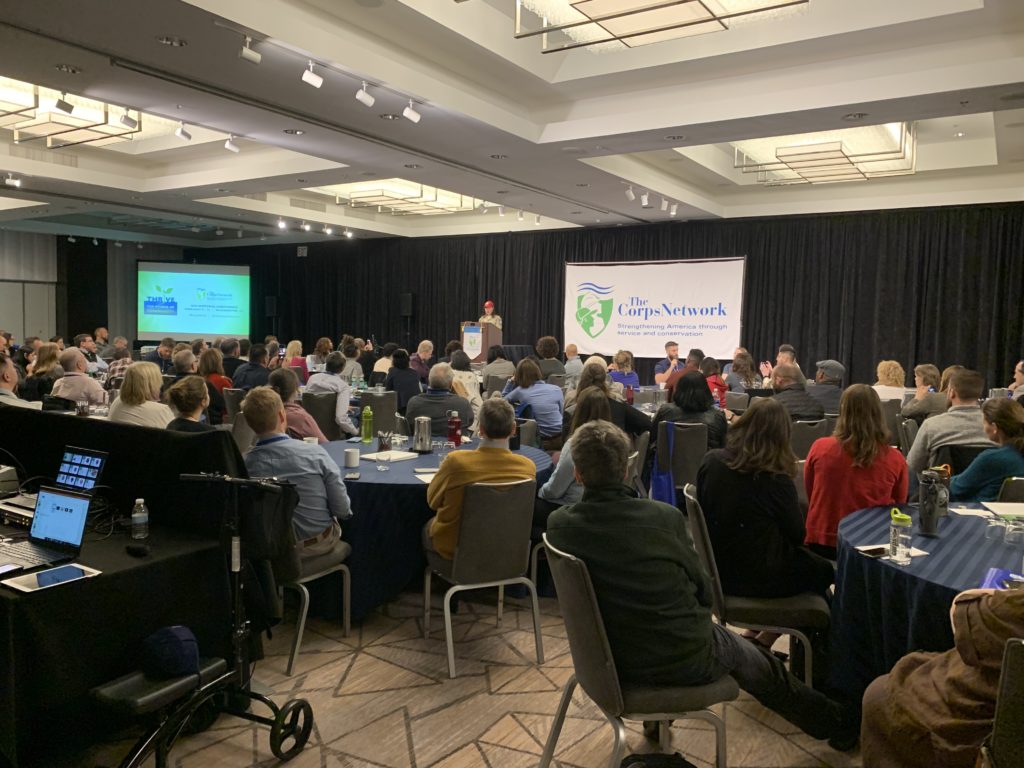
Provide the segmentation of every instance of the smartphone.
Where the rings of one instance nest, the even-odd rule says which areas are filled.
[[[875,558],[879,558],[889,555],[889,547],[883,545],[860,550],[860,553],[868,557]]]
[[[347,472],[344,476],[344,480],[356,480],[360,479],[360,472]]]
[[[32,592],[69,582],[98,575],[101,571],[77,564],[68,564],[33,573],[11,578],[1,582],[7,586],[25,592]]]

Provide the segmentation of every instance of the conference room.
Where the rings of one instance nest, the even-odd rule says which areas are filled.
[[[1015,0],[672,0],[262,0],[58,0],[4,5],[0,26],[0,619],[4,649],[0,766],[198,765],[461,766],[805,766],[1022,765],[1020,717],[1022,524],[1024,337],[1024,8]],[[949,687],[920,695],[926,676],[949,679]]]

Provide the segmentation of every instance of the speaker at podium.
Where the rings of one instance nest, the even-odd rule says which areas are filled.
[[[464,321],[461,325],[461,339],[463,350],[473,363],[486,361],[487,351],[492,345],[502,345],[502,331],[492,323],[481,323],[474,321]]]

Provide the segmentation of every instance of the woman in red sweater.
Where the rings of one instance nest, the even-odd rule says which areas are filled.
[[[906,503],[908,491],[908,470],[905,459],[899,451],[889,445],[890,437],[877,393],[868,385],[856,384],[846,389],[841,397],[839,418],[833,436],[816,440],[807,457],[804,474],[809,505],[806,523],[806,544],[814,551],[834,560],[836,556],[837,531],[840,521],[849,514],[863,508]]]

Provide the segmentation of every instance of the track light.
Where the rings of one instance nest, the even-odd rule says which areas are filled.
[[[670,215],[674,217],[677,213],[678,208],[678,204],[677,203],[673,203],[670,208]]]
[[[98,239],[94,238],[92,239],[92,243],[94,246],[98,246],[99,244],[99,243]]]
[[[13,187],[20,188],[22,184],[22,180],[16,177],[9,172],[7,176],[4,180],[5,185]]]
[[[215,231],[216,236],[222,236],[224,233],[222,229],[218,227]]]
[[[353,237],[353,233],[351,230],[347,229],[343,233],[345,237],[350,239]]]
[[[55,108],[60,111],[71,116],[74,110],[74,105],[66,101],[66,93],[62,92],[61,97],[55,101]]]
[[[240,239],[243,237],[243,231],[241,230],[237,230],[236,237]]]
[[[303,71],[302,78],[301,76],[302,81],[315,88],[320,88],[323,83],[323,77],[319,76],[313,71],[314,63],[310,60],[308,63],[308,69]]]
[[[649,193],[645,191],[641,194],[640,199],[642,207],[646,208],[650,207],[649,202]]]
[[[520,223],[524,221],[524,214],[523,210],[520,209],[518,213],[517,219]]]
[[[407,107],[403,109],[402,116],[415,124],[421,120],[421,114],[414,109],[414,103],[412,99],[410,99]]]
[[[121,241],[117,240],[114,243],[115,247],[120,248],[122,247],[122,245]]]
[[[119,119],[120,124],[131,130],[136,130],[139,121],[131,117],[128,113],[128,109],[126,107],[124,114]]]
[[[304,222],[301,225],[301,229],[307,232],[311,231],[311,227],[308,223]]]
[[[356,92],[355,97],[360,103],[364,104],[368,108],[373,106],[375,102],[375,97],[367,91],[368,86],[366,81],[362,81],[362,87]]]
[[[504,212],[504,206],[500,205],[499,205],[497,209],[499,217],[503,217],[505,215]]]
[[[175,136],[181,140],[187,142],[192,141],[192,135],[187,131],[183,122],[179,122],[179,126],[175,131]]]
[[[252,38],[246,35],[244,44],[239,53],[239,57],[246,61],[255,65],[259,65],[261,63],[262,55],[250,47],[252,43]]]
[[[631,202],[635,201],[636,196],[633,190],[632,186],[629,186],[625,192],[625,196],[627,200]]]
[[[76,238],[73,236],[68,236],[67,238],[67,242],[73,244],[77,242]]]
[[[139,242],[135,245],[138,250],[142,250],[144,246],[143,247],[143,243]]]
[[[537,214],[535,218],[535,225],[538,226],[541,224],[541,215]]]
[[[665,213],[668,209],[668,200],[662,196],[661,201],[660,210]]]
[[[223,146],[227,150],[237,154],[240,150],[239,146],[234,142],[235,138],[234,134],[231,134],[228,140],[226,140]]]
[[[287,224],[283,219],[279,219],[277,223],[277,227],[282,230],[288,229],[287,228]]]
[[[333,233],[333,228],[329,226],[325,226],[323,232],[324,230],[324,234],[328,235],[332,235]]]

